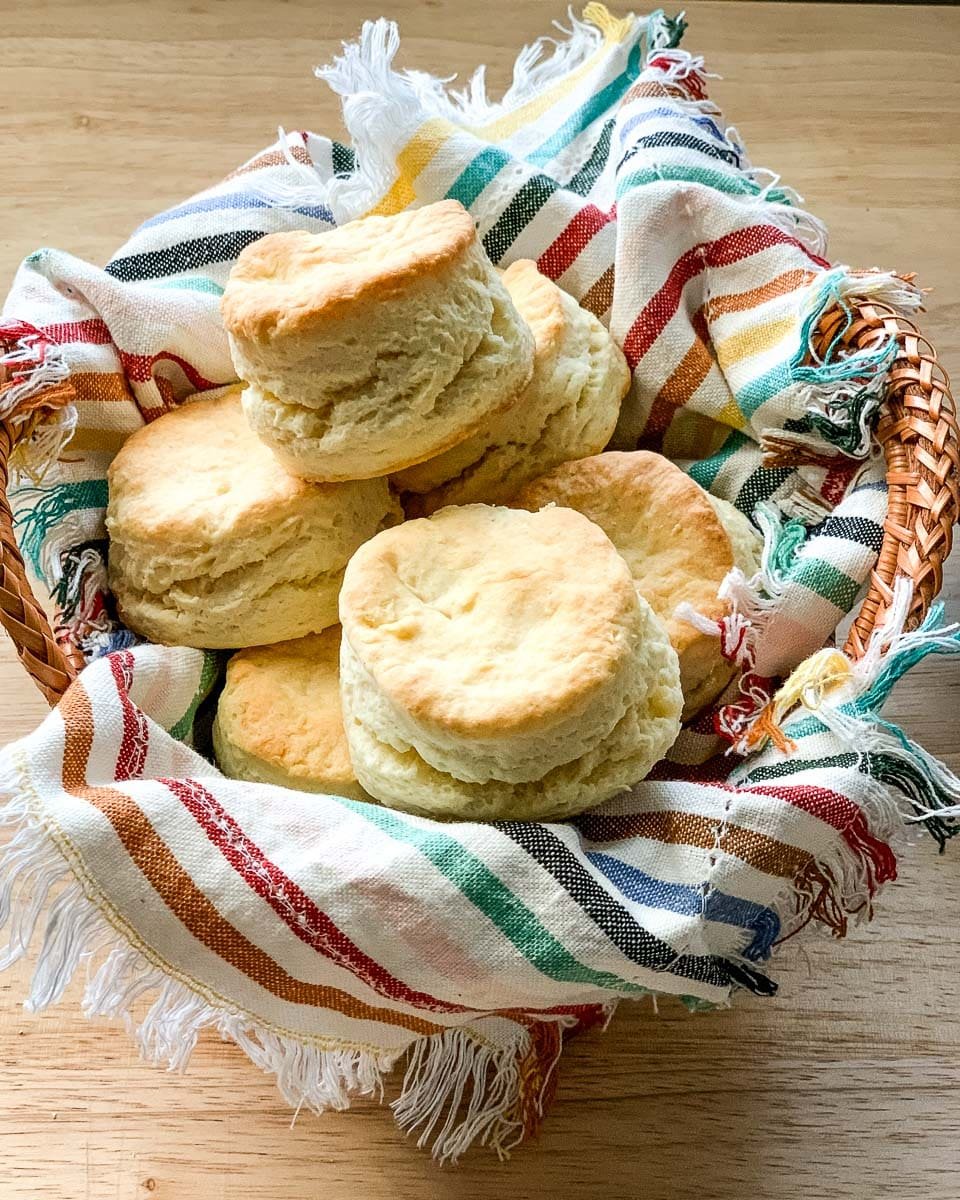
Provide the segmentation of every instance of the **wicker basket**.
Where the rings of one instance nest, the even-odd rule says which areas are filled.
[[[825,351],[841,329],[841,344],[852,349],[871,349],[888,334],[894,334],[899,347],[875,434],[885,452],[889,500],[882,548],[871,576],[869,591],[850,630],[844,650],[855,659],[862,655],[873,630],[883,619],[897,575],[910,578],[914,589],[908,627],[918,626],[941,587],[943,564],[952,546],[952,530],[960,507],[960,442],[955,405],[948,378],[928,340],[911,323],[884,306],[864,303],[856,308],[854,321],[837,307],[827,312],[818,324],[815,349]],[[66,638],[58,637],[32,592],[14,535],[11,509],[6,495],[9,457],[17,441],[26,437],[52,411],[66,402],[70,389],[57,385],[28,400],[29,418],[0,422],[0,622],[13,640],[24,667],[51,705],[58,701],[84,663],[79,652]]]

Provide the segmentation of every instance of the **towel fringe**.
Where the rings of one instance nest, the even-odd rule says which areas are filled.
[[[12,347],[0,356],[0,381],[6,381],[0,392],[0,420],[8,421],[15,426],[25,426],[34,420],[39,410],[45,410],[43,422],[15,447],[8,466],[15,481],[22,475],[38,483],[73,437],[78,420],[74,388],[70,381],[70,369],[64,358],[62,348],[34,326],[22,321],[0,322],[0,344]]]
[[[759,570],[749,578],[738,566],[732,569],[720,585],[717,598],[727,603],[727,612],[720,619],[708,618],[684,602],[676,608],[675,616],[720,639],[722,656],[740,670],[736,698],[718,706],[714,714],[714,731],[729,743],[727,753],[746,753],[751,748],[750,731],[769,703],[775,681],[754,671],[757,645],[781,596],[784,577],[806,535],[805,527],[795,519],[784,524],[771,504],[759,505],[755,515],[764,538]]]
[[[299,131],[287,132],[282,126],[278,126],[276,147],[283,156],[290,169],[290,175],[286,180],[273,171],[265,179],[255,174],[250,185],[252,193],[277,208],[293,210],[328,205],[328,182],[315,163],[310,155],[305,135]],[[303,152],[301,157],[294,153],[294,147],[300,148]]]
[[[890,367],[897,354],[897,342],[893,334],[882,335],[870,349],[850,351],[841,340],[854,320],[854,304],[868,300],[902,314],[914,313],[922,304],[922,294],[910,280],[891,272],[872,271],[858,272],[842,265],[825,272],[811,291],[804,314],[798,348],[790,364],[792,386],[790,398],[802,429],[770,429],[762,431],[760,440],[766,467],[804,464],[831,465],[843,459],[865,459],[872,451],[872,433],[885,392]],[[823,355],[818,352],[816,333],[825,312],[838,307],[846,316]]]
[[[17,492],[14,526],[21,550],[38,576],[46,583],[57,606],[58,620],[57,631],[65,633],[72,645],[81,647],[89,659],[92,650],[108,641],[115,649],[118,636],[126,646],[136,639],[116,621],[110,599],[105,559],[106,533],[103,522],[103,509],[106,503],[106,481],[89,480],[57,484],[51,487],[22,488]]]
[[[358,41],[343,44],[343,53],[329,65],[315,68],[315,74],[341,97],[343,121],[349,133],[355,154],[356,168],[351,174],[328,182],[326,199],[338,224],[354,219],[371,209],[388,191],[396,177],[395,144],[406,142],[423,120],[422,97],[426,94],[444,95],[443,83],[422,73],[401,73],[393,70],[393,61],[399,49],[400,41],[397,24],[384,18],[363,23]]]
[[[854,663],[835,650],[823,650],[803,663],[787,679],[767,707],[766,733],[775,728],[789,741],[791,730],[812,721],[835,735],[847,752],[856,754],[881,786],[898,790],[907,800],[896,808],[901,823],[924,824],[943,850],[946,840],[960,832],[960,779],[942,762],[935,758],[894,724],[883,719],[879,713],[895,683],[915,665],[931,654],[960,654],[960,623],[942,626],[944,604],[934,604],[919,628],[909,632],[904,628],[912,603],[912,581],[902,576],[894,582],[893,598],[883,625],[874,631],[863,658]],[[736,782],[748,782],[757,763],[749,761],[730,778]]]
[[[783,924],[781,942],[812,922],[824,927],[837,937],[845,936],[851,923],[858,924],[874,917],[874,900],[881,886],[897,877],[896,846],[904,841],[906,830],[922,823],[944,848],[947,839],[960,832],[960,779],[879,713],[895,682],[928,654],[960,654],[960,625],[941,627],[943,605],[935,605],[918,631],[903,632],[913,591],[909,579],[897,580],[887,622],[874,633],[863,659],[853,663],[836,649],[825,649],[805,660],[788,678],[751,726],[756,745],[767,739],[779,752],[792,753],[791,733],[804,736],[828,730],[838,738],[843,752],[860,758],[869,781],[864,802],[830,851],[807,863],[775,906]],[[744,787],[767,777],[760,774],[769,761],[762,753],[748,759],[730,775],[730,782]]]
[[[78,878],[68,851],[35,812],[8,763],[0,769],[0,826],[15,830],[0,854],[0,929],[6,929],[7,943],[0,951],[0,970],[25,957],[36,935],[41,942],[24,1008],[36,1013],[58,1002],[80,967],[85,964],[88,980],[81,1003],[84,1017],[121,1019],[146,1061],[184,1072],[203,1030],[212,1030],[238,1046],[261,1071],[273,1075],[284,1099],[297,1113],[303,1106],[316,1113],[347,1109],[356,1095],[383,1098],[386,1077],[406,1051],[332,1048],[275,1030],[201,992],[139,945],[107,916]],[[418,1147],[431,1147],[435,1159],[454,1162],[474,1143],[488,1145],[503,1159],[514,1145],[536,1132],[552,1096],[564,1029],[579,1024],[573,1015],[555,1021],[528,1020],[517,1026],[516,1036],[496,1046],[467,1028],[450,1029],[412,1044],[399,1095],[391,1106],[398,1126],[408,1134],[419,1130]],[[152,997],[147,1011],[138,1017],[135,1011]]]
[[[400,1097],[391,1104],[399,1128],[409,1134],[420,1131],[416,1144],[421,1149],[431,1143],[437,1160],[455,1162],[472,1143],[488,1145],[504,1160],[512,1148],[535,1131],[545,1111],[553,1075],[562,1050],[561,1026],[538,1024],[536,1040],[527,1033],[527,1054],[515,1045],[504,1048],[480,1044],[464,1030],[455,1028],[417,1042],[411,1051]],[[532,1090],[527,1076],[531,1066],[538,1077]]]
[[[903,841],[903,820],[897,800],[888,789],[877,784],[870,784],[864,804],[832,848],[807,862],[773,906],[781,921],[781,931],[776,947],[810,925],[818,926],[837,939],[845,937],[852,926],[859,926],[873,918],[876,897],[882,885],[897,879],[897,860],[894,847]]]
[[[661,10],[648,17],[615,18],[602,4],[588,3],[580,20],[568,9],[568,27],[555,23],[560,37],[543,37],[523,48],[515,60],[512,81],[500,101],[492,101],[488,95],[484,67],[478,68],[462,89],[451,89],[452,77],[440,78],[415,70],[397,71],[393,65],[401,41],[397,24],[384,18],[363,23],[358,41],[343,44],[343,52],[328,65],[316,67],[315,74],[341,97],[343,118],[355,151],[357,167],[351,174],[329,180],[324,197],[339,224],[375,209],[397,178],[396,153],[427,120],[440,120],[464,127],[487,125],[509,114],[590,61],[590,57],[608,45],[613,50],[631,45],[645,36],[647,58],[674,50],[686,25],[683,17],[667,18]],[[668,71],[692,73],[703,63],[688,56],[668,64]]]

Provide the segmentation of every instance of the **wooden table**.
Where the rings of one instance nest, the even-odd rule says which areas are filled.
[[[606,1036],[589,1035],[568,1048],[557,1102],[541,1138],[503,1167],[481,1151],[456,1170],[442,1170],[399,1139],[388,1113],[361,1102],[350,1114],[292,1120],[274,1087],[235,1048],[202,1040],[186,1077],[164,1075],[141,1064],[122,1030],[81,1020],[74,987],[59,1009],[34,1018],[18,1008],[29,972],[21,964],[0,979],[0,1196],[3,1200],[266,1197],[270,1200],[571,1196],[669,1198],[924,1196],[929,1200],[955,1200],[960,1190],[960,1015],[957,1004],[960,847],[941,859],[925,841],[905,857],[901,881],[887,890],[877,922],[841,943],[815,937],[789,945],[780,959],[781,997],[773,1002],[741,997],[731,1012],[693,1017],[673,1003],[623,1008]],[[147,3],[0,0],[2,187],[6,198],[0,266],[8,279],[22,255],[46,243],[101,262],[139,220],[214,180],[273,138],[276,123],[330,132],[338,127],[337,107],[311,73],[378,5],[294,0],[281,3],[153,0]],[[934,293],[925,325],[948,364],[960,362],[958,199],[960,195],[960,11],[949,8],[690,3],[687,43],[727,78],[713,91],[750,145],[754,162],[775,166],[832,228],[834,260],[915,270]],[[487,61],[494,89],[505,85],[514,52],[564,12],[560,1],[384,0],[404,32],[403,63],[450,73]],[[960,663],[921,666],[900,688],[890,711],[933,751],[960,766]],[[44,708],[5,642],[0,647],[0,739],[25,733]],[[953,568],[945,594],[958,612],[960,570]]]

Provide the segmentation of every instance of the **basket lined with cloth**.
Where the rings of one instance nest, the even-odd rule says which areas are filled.
[[[878,713],[896,678],[925,655],[957,652],[958,635],[932,606],[958,505],[957,425],[947,380],[911,320],[921,295],[907,278],[829,265],[823,228],[776,179],[755,168],[707,95],[703,61],[677,48],[684,22],[662,16],[617,18],[591,3],[563,41],[524,49],[502,102],[488,102],[480,75],[459,95],[425,74],[395,72],[396,27],[376,21],[320,76],[342,96],[350,148],[309,133],[289,133],[216,186],[144,223],[103,270],[51,249],[25,260],[3,312],[6,381],[0,399],[0,457],[11,479],[0,513],[0,616],[54,710],[38,731],[0,753],[5,822],[15,830],[4,855],[0,909],[9,919],[8,963],[39,942],[30,1006],[55,1002],[81,960],[95,956],[84,1003],[91,1014],[136,1017],[145,1054],[182,1066],[203,1028],[216,1028],[271,1072],[292,1106],[345,1107],[404,1059],[396,1120],[448,1159],[480,1140],[503,1152],[537,1127],[552,1091],[564,1035],[606,1021],[619,1000],[660,991],[698,1008],[727,1003],[735,989],[774,993],[767,962],[776,944],[813,920],[841,936],[897,871],[893,846],[904,823],[924,823],[942,844],[957,828],[960,782]],[[235,380],[217,303],[236,254],[263,234],[288,228],[321,231],[370,212],[392,213],[444,197],[467,206],[494,263],[528,258],[610,327],[634,374],[613,445],[661,449],[705,487],[751,516],[765,537],[762,569],[751,580],[735,571],[723,586],[730,613],[709,627],[739,670],[727,693],[689,726],[648,780],[569,823],[442,824],[354,800],[310,795],[227,779],[193,748],[195,717],[220,676],[216,654],[142,644],[118,622],[106,585],[106,467],[126,436],[185,397]],[[823,647],[866,590],[844,652]],[[53,628],[29,589],[28,572],[57,609]]]

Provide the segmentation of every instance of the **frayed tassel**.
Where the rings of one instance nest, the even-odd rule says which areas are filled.
[[[780,200],[776,193],[790,191],[781,185],[777,176],[776,182],[765,186],[760,193],[760,199],[765,202],[764,216],[768,222],[802,244],[816,258],[823,259],[827,253],[828,241],[828,232],[825,223],[808,210]]]
[[[858,887],[853,890],[852,895],[845,893],[843,886],[834,873],[819,860],[810,860],[793,881],[792,899],[796,907],[792,922],[793,928],[780,939],[781,943],[790,937],[794,936],[811,923],[821,926],[839,940],[847,936],[850,919],[864,913],[866,904]]]
[[[687,602],[677,606],[675,616],[692,624],[703,631],[721,636],[723,656],[740,667],[752,664],[754,646],[770,614],[781,598],[785,580],[807,535],[806,525],[795,519],[784,521],[775,508],[768,504],[760,504],[755,511],[754,518],[764,538],[759,571],[749,577],[739,568],[733,568],[723,580],[718,591],[718,598],[728,603],[728,614],[717,622],[698,614]]]
[[[76,645],[103,613],[103,598],[108,590],[106,565],[100,547],[88,544],[83,546],[74,543],[75,547],[64,556],[60,566],[60,578],[52,594],[58,607],[59,619],[58,626]]]
[[[648,59],[677,46],[687,25],[683,15],[670,19],[661,10],[646,18],[614,17],[603,3],[588,3],[580,20],[569,7],[566,25],[554,22],[560,37],[545,36],[524,47],[515,60],[511,84],[499,102],[490,100],[486,89],[485,68],[479,67],[465,88],[458,90],[444,88],[443,82],[417,72],[405,73],[431,112],[457,123],[484,125],[503,117],[533,99],[579,68],[608,41],[627,45],[645,34]],[[703,66],[703,60],[686,55],[669,61],[674,80],[685,79]]]
[[[130,630],[116,622],[105,621],[102,628],[95,628],[80,639],[79,646],[86,660],[91,662],[113,652],[126,649],[142,644],[142,639]]]
[[[784,752],[790,748],[789,740],[781,737],[779,728],[764,722],[763,715],[768,711],[774,680],[754,672],[757,646],[782,595],[785,578],[806,536],[806,527],[797,520],[784,521],[770,505],[760,505],[754,515],[764,537],[759,571],[749,578],[738,568],[732,568],[721,585],[717,596],[728,605],[726,615],[715,621],[698,614],[689,604],[678,605],[675,615],[703,631],[720,637],[722,656],[740,669],[737,699],[719,706],[714,715],[714,731],[730,743],[729,752],[746,754],[766,739],[772,739]]]
[[[762,707],[750,713],[740,713],[736,728],[731,730],[736,736],[735,746],[743,755],[758,750],[768,741],[784,754],[791,753],[796,745],[785,731],[786,720],[799,706],[819,714],[828,701],[828,696],[840,690],[847,696],[871,669],[871,664],[854,664],[842,652],[826,646],[801,662]],[[755,606],[753,631],[761,624],[763,612],[781,595],[785,571],[778,569],[776,549],[765,544],[763,563],[764,589],[771,598],[760,598],[755,591],[738,598],[739,607]],[[898,612],[903,605],[902,588],[892,613],[893,625],[901,624],[906,614]],[[769,513],[765,530],[774,536],[781,527]],[[873,662],[880,651],[876,648],[873,652]]]
[[[811,292],[801,329],[798,349],[790,365],[795,404],[809,428],[805,430],[763,429],[760,440],[766,467],[810,463],[829,466],[842,458],[864,459],[872,452],[874,427],[885,392],[889,370],[897,354],[897,341],[892,334],[879,337],[869,349],[851,350],[842,341],[855,319],[853,305],[867,300],[902,314],[914,313],[921,305],[922,295],[911,281],[889,272],[853,272],[842,266],[826,272]],[[845,314],[824,353],[818,353],[816,333],[824,314],[835,307]]]
[[[894,881],[897,877],[897,863],[896,856],[888,841],[893,841],[896,831],[895,824],[886,833],[887,840],[878,836],[876,830],[872,830],[862,809],[843,832],[844,841],[862,869],[863,889],[858,890],[857,895],[867,894],[862,908],[869,911],[870,903],[883,884]]]
[[[107,483],[105,479],[63,483],[46,488],[22,489],[17,496],[18,511],[13,522],[22,552],[28,557],[35,571],[54,589],[60,582],[65,554],[74,547],[95,537],[105,538],[103,515],[107,502]],[[82,515],[86,509],[94,514],[92,518]]]
[[[74,402],[74,387],[68,382],[41,393],[45,402],[56,403],[57,407],[37,425],[29,436],[17,442],[8,461],[11,477],[15,483],[24,478],[35,484],[42,482],[53,464],[58,460],[73,438],[77,426],[78,416]]]
[[[0,420],[15,420],[25,416],[32,407],[24,403],[45,390],[65,382],[69,378],[70,370],[63,356],[62,348],[33,326],[25,322],[10,321],[0,324],[0,342],[14,346],[0,357],[0,373],[9,381],[0,395]]]
[[[910,822],[922,823],[944,851],[946,840],[960,833],[960,780],[947,766],[906,735],[898,726],[881,718],[879,714],[897,680],[928,655],[960,653],[960,626],[956,623],[940,627],[944,612],[943,603],[934,604],[917,631],[902,632],[912,601],[912,582],[905,579],[895,582],[893,599],[883,628],[874,634],[862,659],[853,668],[861,685],[855,699],[838,710],[818,714],[822,721],[869,754],[869,770],[883,782],[897,786],[911,801],[913,812],[905,817]]]
[[[381,1090],[383,1074],[391,1069],[398,1055],[323,1048],[274,1033],[247,1016],[217,1007],[201,994],[176,979],[121,937],[106,921],[72,873],[65,858],[25,799],[8,799],[0,814],[0,824],[20,827],[0,855],[0,925],[8,930],[8,942],[0,954],[0,970],[23,958],[41,921],[45,930],[26,1005],[29,1011],[39,1011],[58,1001],[80,965],[100,960],[91,972],[82,1003],[85,1016],[122,1018],[147,1060],[183,1071],[203,1029],[210,1028],[238,1044],[261,1069],[273,1073],[286,1100],[294,1107],[305,1105],[315,1111],[348,1107],[350,1095]],[[132,1007],[152,992],[156,996],[138,1027],[133,1020]],[[16,782],[8,764],[3,764],[0,788],[15,795]]]
[[[658,70],[664,86],[680,87],[687,95],[683,100],[671,96],[671,102],[692,117],[699,114],[710,119],[721,143],[728,153],[728,161],[738,169],[742,178],[756,190],[751,200],[762,204],[764,219],[806,247],[814,257],[823,261],[827,250],[828,233],[825,223],[802,207],[804,199],[794,189],[782,183],[780,175],[766,168],[753,166],[737,129],[732,125],[721,131],[716,121],[722,120],[721,110],[707,98],[707,80],[722,78],[717,74],[706,71],[703,58],[691,55],[684,51],[671,49],[664,51],[652,50],[647,66],[648,71]]]
[[[780,687],[744,734],[742,748],[745,753],[769,740],[781,753],[793,752],[796,744],[783,732],[784,718],[800,704],[810,711],[818,711],[823,705],[828,694],[835,689],[847,686],[852,678],[851,661],[839,650],[826,646],[804,660]]]
[[[103,526],[103,508],[106,503],[106,481],[93,480],[58,485],[42,489],[22,489],[18,495],[19,510],[14,521],[21,549],[48,588],[57,608],[56,632],[71,644],[85,650],[85,643],[91,638],[91,649],[118,630],[118,623],[113,615],[104,556],[106,548]]]
[[[699,81],[710,76],[705,72],[703,59],[677,49],[688,26],[684,12],[680,12],[676,17],[669,17],[661,10],[657,10],[647,20],[647,34],[648,56],[651,62],[655,58],[662,58],[671,63],[677,63],[677,74],[680,79],[686,79],[695,74]],[[584,11],[585,17],[590,9],[602,6],[589,5]]]
[[[803,197],[794,189],[783,183],[779,174],[767,168],[753,166],[748,160],[746,151],[735,128],[731,127],[727,132],[728,139],[738,146],[741,173],[759,189],[758,199],[765,205],[764,215],[767,221],[801,243],[816,258],[823,259],[827,252],[828,232],[825,223],[803,207]]]
[[[960,624],[941,627],[943,604],[934,605],[917,631],[903,631],[912,605],[913,583],[904,576],[894,582],[893,598],[882,626],[874,631],[863,658],[853,663],[837,650],[824,650],[799,665],[770,702],[768,727],[777,727],[788,740],[792,722],[786,718],[797,709],[799,721],[811,714],[862,762],[864,773],[884,786],[897,788],[907,799],[910,807],[900,810],[901,821],[924,824],[943,849],[947,839],[960,832],[960,780],[944,763],[932,756],[896,726],[879,715],[895,683],[915,665],[931,654],[960,654]]]
[[[344,44],[342,54],[314,73],[342,98],[343,119],[355,148],[357,167],[349,176],[328,180],[325,199],[340,224],[373,209],[397,178],[396,152],[424,122],[435,118],[470,131],[506,116],[583,65],[608,42],[617,50],[645,35],[648,54],[670,53],[686,26],[682,18],[670,19],[659,13],[649,18],[614,18],[602,4],[587,4],[582,20],[568,13],[569,28],[557,25],[561,38],[544,37],[523,49],[515,61],[512,83],[498,103],[488,98],[484,68],[477,70],[463,89],[452,90],[449,79],[440,79],[419,71],[397,71],[392,67],[401,42],[397,23],[383,19],[363,24],[358,41]],[[684,68],[679,59],[667,67],[679,76]]]
[[[761,554],[761,587],[768,596],[781,596],[785,579],[795,564],[798,552],[805,543],[808,531],[806,523],[797,518],[790,518],[784,521],[780,512],[770,504],[759,504],[754,513],[754,518],[763,533],[763,546]]]
[[[523,1136],[522,1124],[514,1113],[519,1081],[516,1053],[478,1044],[461,1030],[448,1030],[442,1034],[419,1041],[412,1050],[400,1097],[392,1105],[397,1124],[406,1133],[420,1132],[416,1145],[422,1148],[432,1143],[435,1156],[442,1161],[456,1161],[474,1138],[491,1143],[501,1155]],[[465,1113],[460,1117],[461,1106],[467,1093],[469,1097]]]
[[[20,959],[26,952],[53,889],[61,884],[67,874],[63,856],[48,839],[39,825],[30,821],[25,801],[14,801],[5,807],[3,825],[20,824],[16,834],[5,846],[0,857],[0,929],[7,929],[7,942],[0,951],[0,970],[6,969]]]
[[[557,1063],[563,1048],[561,1023],[537,1022],[524,1032],[517,1046],[496,1047],[480,1044],[464,1030],[452,1029],[418,1042],[411,1052],[401,1094],[392,1106],[399,1127],[410,1134],[419,1130],[418,1148],[432,1145],[434,1158],[455,1163],[465,1150],[474,1143],[490,1146],[504,1160],[513,1147],[537,1131],[554,1090]]]
[[[676,48],[670,44],[670,30],[665,28],[661,33],[655,17],[651,17],[652,34],[649,38],[650,48],[647,69],[658,73],[660,81],[665,85],[680,86],[697,102],[706,100],[707,79],[719,77],[706,71],[704,58]]]
[[[391,1069],[397,1056],[366,1051],[324,1049],[296,1039],[275,1034],[244,1015],[217,1008],[192,989],[149,964],[132,947],[114,948],[88,985],[84,999],[84,1015],[123,1019],[136,1040],[144,1060],[183,1073],[204,1029],[216,1030],[223,1040],[233,1041],[261,1070],[274,1076],[285,1101],[297,1111],[304,1107],[320,1115],[329,1109],[345,1111],[354,1095],[382,1094],[384,1074]],[[130,1019],[131,1006],[151,992],[158,993],[137,1029]]]
[[[904,735],[898,727],[882,723],[890,738],[885,747],[876,749],[865,757],[866,766],[879,781],[898,789],[910,800],[913,812],[903,814],[905,822],[921,823],[938,844],[941,854],[945,851],[947,841],[960,833],[960,781],[945,766]]]
[[[73,546],[60,560],[60,577],[52,593],[58,608],[57,633],[72,645],[79,648],[88,662],[105,654],[140,644],[142,639],[122,625],[116,617],[113,601],[110,596],[105,556],[107,543],[100,541],[83,543],[76,540]],[[67,514],[66,523],[72,526],[71,518],[77,514]]]
[[[15,447],[9,465],[13,477],[25,476],[38,483],[72,438],[77,424],[74,389],[69,379],[70,371],[61,347],[33,326],[21,321],[0,322],[0,344],[12,347],[0,356],[0,379],[5,381],[0,394],[0,419],[28,430]]]
[[[276,208],[290,210],[311,209],[328,206],[328,181],[310,158],[302,136],[298,133],[287,133],[281,125],[278,129],[278,147],[290,168],[288,178],[279,178],[275,171],[267,177],[252,176],[250,191]],[[303,153],[299,156],[294,153],[294,147],[298,147]]]
[[[686,600],[676,606],[673,614],[674,618],[685,622],[707,635],[715,637],[719,636],[722,628],[720,622],[703,614]]]
[[[29,992],[24,1007],[31,1012],[38,1012],[57,1002],[62,996],[82,961],[90,958],[96,951],[96,943],[106,936],[102,918],[95,907],[85,901],[80,884],[72,884],[62,891],[46,909],[46,923],[41,949],[36,962]]]
[[[851,925],[859,925],[873,919],[875,898],[881,886],[897,878],[897,859],[891,844],[901,839],[903,825],[899,806],[884,787],[873,784],[864,807],[842,832],[841,839],[830,851],[807,863],[795,879],[791,888],[777,907],[781,912],[784,931],[778,943],[794,936],[809,924],[818,925],[838,939],[846,936]]]
[[[392,65],[400,44],[397,23],[381,18],[376,21],[363,23],[358,42],[344,45],[342,54],[329,65],[315,68],[315,74],[342,98],[343,121],[351,136],[357,164],[355,171],[346,178],[329,180],[327,198],[337,223],[349,221],[371,209],[388,190],[396,177],[395,149],[424,118],[416,92],[409,78],[394,71]]]
[[[807,861],[772,905],[780,921],[780,933],[774,945],[778,946],[811,924],[837,938],[845,938],[851,926],[867,922],[874,914],[875,897],[883,885],[897,878],[897,860],[893,847],[903,840],[903,815],[897,797],[877,779],[864,779],[865,795],[855,815],[828,849]],[[764,765],[748,759],[729,776],[729,783],[745,788],[765,780]]]
[[[585,7],[582,21],[575,16],[572,8],[568,8],[568,26],[553,22],[561,37],[544,36],[523,48],[515,60],[511,83],[500,102],[491,101],[487,93],[484,67],[478,67],[465,88],[431,93],[452,121],[462,121],[472,125],[483,125],[497,119],[529,101],[563,77],[576,70],[596,52],[619,23],[601,4],[590,4]],[[430,86],[425,76],[420,82],[423,89]]]
[[[751,166],[746,160],[746,154],[741,145],[741,169],[744,175],[750,179],[760,188],[759,199],[766,204],[766,216],[769,222],[800,242],[815,256],[822,259],[827,254],[828,232],[825,223],[813,214],[803,208],[804,199],[796,190],[784,184],[779,174],[766,168]],[[736,136],[737,144],[741,142],[734,128],[728,131],[728,139]]]
[[[382,1101],[385,1075],[393,1068],[396,1056],[357,1050],[336,1050],[324,1049],[252,1027],[242,1019],[221,1021],[218,1026],[221,1036],[236,1043],[261,1070],[274,1076],[281,1094],[295,1113],[304,1107],[319,1115],[328,1110],[346,1111],[355,1096],[376,1096]]]
[[[298,1112],[303,1106],[317,1113],[347,1109],[355,1095],[383,1095],[385,1078],[404,1051],[371,1051],[328,1046],[273,1031],[246,1014],[224,1008],[197,988],[172,976],[169,968],[109,925],[27,799],[18,795],[18,781],[11,759],[0,757],[0,790],[7,798],[0,808],[0,825],[16,830],[0,854],[0,928],[7,928],[8,941],[0,956],[0,969],[24,957],[39,927],[44,934],[25,1007],[38,1012],[59,1000],[81,964],[88,964],[88,982],[82,999],[84,1016],[122,1019],[146,1060],[183,1072],[204,1029],[235,1043],[261,1070],[274,1076],[285,1101]],[[474,1143],[490,1145],[502,1159],[520,1140],[536,1132],[552,1094],[565,1028],[578,1023],[571,1017],[554,1022],[529,1021],[508,1044],[494,1046],[468,1029],[454,1029],[413,1043],[399,1096],[392,1106],[399,1127],[408,1132],[419,1131],[418,1146],[430,1146],[438,1160],[454,1162]],[[138,1022],[133,1010],[152,996],[150,1006]]]

